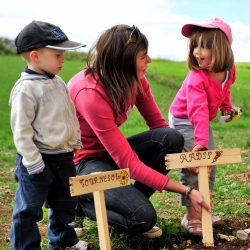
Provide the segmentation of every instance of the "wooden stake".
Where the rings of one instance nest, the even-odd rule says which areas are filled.
[[[98,229],[99,243],[101,250],[111,250],[111,246],[108,227],[107,214],[105,202],[104,190],[124,186],[130,185],[129,169],[123,169],[121,170],[117,170],[104,172],[92,173],[88,175],[84,175],[70,178],[70,188],[71,196],[75,196],[79,195],[93,192],[95,208]]]
[[[218,165],[223,164],[234,163],[238,163],[242,161],[241,159],[240,148],[228,148],[230,149],[211,150],[181,153],[177,154],[170,154],[166,155],[165,159],[166,161],[167,169],[186,168],[197,167],[199,168],[198,181],[199,187],[199,191],[203,194],[204,200],[207,204],[211,204],[209,192],[209,182],[207,170],[207,166]],[[202,225],[203,239],[203,243],[205,247],[213,247],[214,245],[213,233],[212,222],[212,215],[202,208]]]
[[[203,238],[203,242],[204,246],[209,247],[213,247],[214,245],[213,233],[212,222],[212,218],[211,213],[209,213],[206,209],[202,208],[202,226]],[[204,200],[207,204],[210,204],[209,184],[208,179],[208,171],[207,167],[199,167],[198,182],[199,187],[199,191],[203,194]]]
[[[108,227],[107,216],[106,206],[105,203],[104,192],[103,190],[101,191],[97,191],[93,192],[94,198],[95,207],[98,229],[99,240],[100,248],[103,250],[109,250],[111,249],[109,233]]]

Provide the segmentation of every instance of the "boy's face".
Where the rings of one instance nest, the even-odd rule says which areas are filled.
[[[31,61],[32,67],[31,69],[39,73],[45,74],[44,73],[46,72],[52,74],[58,74],[58,73],[62,68],[64,61],[64,55],[65,51],[63,50],[59,50],[47,48],[42,48],[31,52],[31,56],[32,60]]]

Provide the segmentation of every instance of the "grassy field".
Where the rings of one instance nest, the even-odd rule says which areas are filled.
[[[221,215],[224,219],[233,220],[240,218],[249,218],[250,212],[250,208],[248,204],[250,200],[250,187],[249,183],[250,163],[249,155],[250,141],[250,97],[249,99],[250,87],[249,83],[250,75],[250,63],[237,63],[237,78],[236,83],[232,88],[232,100],[236,106],[240,106],[243,110],[243,114],[239,119],[227,124],[218,124],[218,118],[213,121],[212,125],[214,129],[218,148],[240,147],[242,151],[243,164],[225,165],[218,168],[214,191],[214,199],[213,208],[214,212]],[[11,215],[16,184],[12,178],[15,161],[15,156],[16,152],[13,144],[9,121],[9,111],[8,100],[11,88],[25,66],[24,62],[20,57],[14,56],[1,56],[0,66],[1,70],[0,81],[1,86],[0,97],[0,199],[0,222],[2,226],[0,228],[0,249],[10,249],[8,236],[11,219]],[[184,213],[184,209],[178,206],[178,195],[173,193],[165,192],[161,193],[157,192],[150,198],[158,213],[158,224],[164,229],[164,236],[159,240],[148,240],[135,237],[133,239],[126,236],[111,232],[112,249],[169,249],[174,240],[180,240],[183,235],[183,231],[180,226],[180,219]],[[164,116],[167,118],[168,108],[183,80],[187,72],[186,63],[178,62],[173,62],[162,60],[153,60],[148,71],[148,77],[151,83],[151,87],[158,104]],[[145,130],[146,126],[136,110],[133,110],[132,114],[126,124],[120,128],[126,136]],[[81,237],[89,242],[89,249],[99,249],[96,223],[85,218],[84,223],[85,234]],[[63,70],[60,74],[66,82],[77,72],[82,69],[83,64],[79,61],[66,61]],[[44,208],[44,220],[39,224],[43,235],[43,249],[47,249],[46,229],[47,225],[47,212]],[[178,180],[178,170],[170,172],[171,177]]]

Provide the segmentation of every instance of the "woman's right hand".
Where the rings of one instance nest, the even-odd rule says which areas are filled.
[[[204,199],[203,195],[197,190],[193,189],[190,193],[189,196],[190,202],[191,200],[192,205],[197,212],[200,213],[201,213],[202,208],[204,208],[209,212],[211,213],[211,209],[210,205],[205,202]]]

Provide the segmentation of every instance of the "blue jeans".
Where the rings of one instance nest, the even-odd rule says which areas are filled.
[[[106,190],[105,193],[105,198],[107,210],[108,223],[120,232],[137,234],[145,232],[152,228],[155,224],[157,219],[156,212],[149,198],[156,191],[137,181],[133,185]],[[169,128],[160,128],[141,133],[127,138],[132,148],[137,154],[140,160],[157,171],[165,175],[169,172],[166,169],[164,156],[167,154],[181,152],[184,142],[182,135],[176,130]],[[102,172],[120,169],[107,153],[105,156],[93,159],[83,159],[77,167],[77,175],[86,175],[95,172]],[[96,220],[93,198],[93,193],[79,196],[78,199],[78,211],[80,209],[91,219]]]
[[[41,237],[38,229],[37,222],[42,220],[43,216],[42,207],[45,202],[50,208],[48,234],[49,244],[52,248],[60,247],[64,248],[76,244],[78,241],[75,230],[67,224],[73,221],[75,216],[74,209],[76,205],[76,198],[71,197],[69,186],[69,177],[75,176],[75,168],[72,160],[73,156],[72,152],[63,154],[53,155],[42,155],[46,167],[45,167],[43,172],[39,174],[29,175],[26,168],[22,165],[22,155],[17,155],[16,161],[15,178],[18,182],[18,187],[16,193],[13,214],[13,223],[12,223],[10,236],[12,249],[19,250],[39,250],[41,249],[40,245]]]

